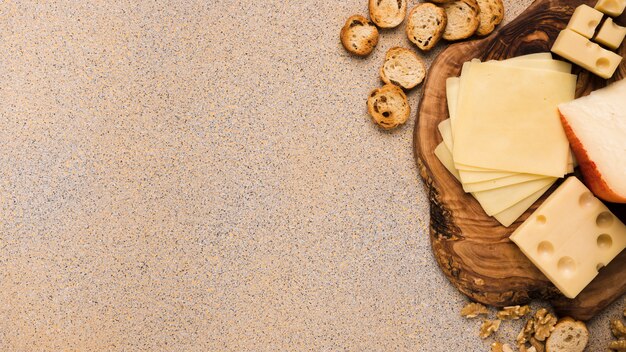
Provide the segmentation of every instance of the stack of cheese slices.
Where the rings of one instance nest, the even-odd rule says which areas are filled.
[[[447,82],[447,96],[450,119],[443,121],[439,126],[443,141],[435,150],[435,154],[447,169],[461,182],[464,190],[474,196],[488,215],[492,216],[505,226],[509,226],[525,212],[556,180],[573,171],[575,164],[556,106],[574,99],[577,77],[571,73],[571,64],[553,59],[549,53],[543,53],[517,57],[509,60],[482,62],[475,60],[465,63],[460,77],[449,78]]]

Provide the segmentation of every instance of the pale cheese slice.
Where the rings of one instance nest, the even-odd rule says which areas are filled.
[[[455,164],[472,166],[511,172],[519,172],[561,177],[566,173],[569,145],[561,124],[556,107],[559,103],[573,100],[575,92],[576,76],[560,72],[528,69],[483,63],[475,63],[469,65],[469,70],[464,70],[461,81],[456,121],[453,125],[454,148],[453,153]]]
[[[451,129],[451,119],[449,118],[444,120],[438,125],[438,129],[444,143],[449,150],[453,150],[453,141]]]
[[[474,183],[463,183],[463,187],[464,191],[469,193],[473,192],[477,192],[500,188],[516,184],[542,179],[551,178],[543,175],[523,174],[519,173],[512,176],[486,181]]]
[[[556,178],[544,178],[538,180],[530,181],[490,190],[471,193],[478,201],[489,216],[493,215],[501,212],[523,200],[546,186],[550,185],[556,181]]]
[[[550,184],[541,189],[530,196],[501,212],[493,215],[494,218],[504,226],[508,227],[512,224],[532,206],[545,192],[549,190],[552,184]]]
[[[509,237],[521,250],[556,286],[567,298],[574,298],[597,276],[599,268],[608,265],[626,246],[626,226],[575,177],[569,177],[556,191],[552,193],[534,213]]]
[[[440,161],[447,170],[460,182],[460,177],[457,171],[454,167],[454,163],[451,152],[447,148],[443,142],[435,148],[434,153],[435,155]]]
[[[497,215],[500,219],[496,218],[505,226],[510,226],[505,223],[519,213],[511,222],[515,221],[527,209],[553,184],[556,179],[552,179],[552,181],[545,184],[544,186],[537,188],[533,181],[518,185],[500,188],[501,191],[495,191],[471,193],[479,202],[484,210],[486,205],[490,209],[502,209],[499,211],[490,215]],[[460,180],[459,176],[455,169],[451,153],[442,141],[436,148],[434,153],[446,169],[458,180]],[[531,202],[528,200],[537,195],[537,197]],[[543,192],[537,193],[543,190]]]

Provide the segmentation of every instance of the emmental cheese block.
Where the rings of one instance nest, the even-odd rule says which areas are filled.
[[[587,5],[583,4],[576,8],[567,26],[568,28],[589,39],[591,39],[594,35],[597,27],[601,21],[603,17],[603,13]]]
[[[626,7],[626,0],[599,0],[594,8],[610,16],[615,17],[621,15]]]
[[[611,78],[621,62],[622,57],[609,50],[604,49],[599,45],[590,41],[586,38],[579,34],[567,28],[560,32],[552,48],[552,52],[563,57],[597,75],[606,79]]]
[[[626,36],[626,28],[615,24],[611,18],[607,18],[596,36],[594,40],[599,43],[607,47],[615,50],[621,45],[624,40]]]
[[[575,177],[570,177],[509,237],[521,250],[554,284],[567,298],[574,298],[598,275],[598,270],[605,266],[626,247],[626,226]]]

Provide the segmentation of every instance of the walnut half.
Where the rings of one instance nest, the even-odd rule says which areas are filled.
[[[622,322],[621,320],[617,319],[610,321],[611,333],[618,339],[626,339],[626,327]]]
[[[498,319],[496,320],[491,320],[485,319],[482,324],[480,328],[480,332],[479,334],[480,338],[485,339],[498,330],[501,322],[502,321]]]
[[[616,341],[612,341],[609,346],[609,349],[615,351],[626,352],[626,340],[618,340]]]
[[[554,329],[557,322],[557,318],[551,314],[544,308],[542,308],[536,312],[534,317],[535,321],[535,331],[534,336],[537,340],[541,341],[545,341],[546,338],[550,336],[551,333]]]
[[[513,352],[513,350],[509,344],[503,344],[499,342],[495,342],[491,345],[491,349],[490,352]]]
[[[519,319],[530,312],[530,308],[528,305],[522,306],[517,305],[513,306],[505,307],[497,313],[497,318],[504,320],[515,320]]]
[[[478,303],[474,303],[472,302],[463,307],[461,311],[461,316],[468,318],[475,318],[479,315],[486,315],[489,313],[488,308],[483,305]]]

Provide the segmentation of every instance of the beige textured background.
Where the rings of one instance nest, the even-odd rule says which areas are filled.
[[[281,0],[143,1],[7,1],[0,1],[0,195],[0,351],[273,351],[282,350],[353,351],[486,351],[493,338],[483,342],[476,337],[480,322],[464,320],[457,315],[465,300],[442,276],[431,254],[428,239],[428,203],[414,163],[411,146],[414,114],[407,125],[392,133],[379,132],[366,115],[365,96],[378,84],[377,71],[386,50],[395,45],[410,46],[402,30],[384,31],[375,53],[364,60],[351,57],[339,46],[338,33],[348,15],[367,12],[366,1]],[[624,298],[592,323],[592,351],[602,350],[609,338],[607,318],[624,306]],[[529,0],[507,2],[507,22],[529,4]],[[512,341],[520,324],[506,324],[497,339]],[[408,95],[415,110],[421,92],[417,90]]]

